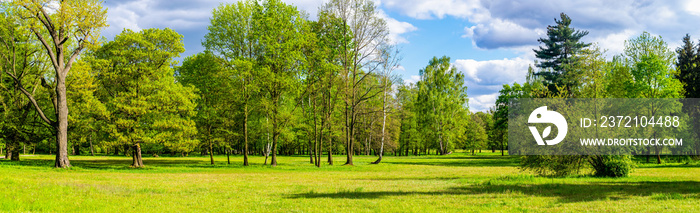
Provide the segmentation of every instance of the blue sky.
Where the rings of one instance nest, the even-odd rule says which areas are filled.
[[[403,59],[401,63],[402,68],[396,72],[407,82],[415,82],[418,78],[418,73],[434,55],[438,57],[445,55],[451,57],[454,66],[466,75],[465,83],[468,87],[469,103],[471,111],[485,110],[493,105],[502,84],[524,81],[528,66],[534,63],[533,49],[538,46],[537,38],[545,36],[546,25],[551,25],[561,12],[567,13],[573,20],[572,27],[591,32],[584,39],[606,49],[609,57],[622,53],[625,40],[640,35],[643,31],[662,36],[673,50],[679,46],[681,38],[688,32],[696,42],[700,35],[700,1],[637,1],[629,0],[611,1],[593,0],[575,1],[539,0],[374,0],[379,7],[379,15],[387,20],[392,40],[400,46]],[[101,34],[110,40],[125,28],[136,30],[151,28],[171,28],[184,35],[185,51],[183,57],[202,51],[201,43],[211,16],[211,10],[221,3],[230,3],[236,1],[208,0],[193,1],[189,0],[106,0],[105,4],[108,9],[108,27]],[[284,0],[313,16],[325,0]]]

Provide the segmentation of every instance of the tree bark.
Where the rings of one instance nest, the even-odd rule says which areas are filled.
[[[211,139],[209,139],[209,147],[208,145],[210,160],[212,165],[216,164],[214,163],[213,154],[213,147]]]
[[[92,140],[92,135],[90,135],[89,138],[90,150],[91,156],[95,156],[94,151]]]
[[[231,150],[227,148],[226,150],[227,160],[227,164],[230,164],[230,154]]]
[[[133,146],[132,161],[133,159],[132,164],[131,166],[135,168],[142,168],[144,165],[142,160],[140,143],[137,143]]]
[[[244,151],[243,149],[244,160],[243,165],[245,166],[249,166],[248,157],[248,111],[247,99],[246,97],[246,101],[244,104]],[[244,87],[246,94],[247,96],[247,87]]]
[[[57,116],[56,135],[57,149],[55,161],[55,168],[66,168],[71,166],[68,158],[67,145],[68,115],[68,110],[66,92],[65,77],[68,71],[68,69],[61,69],[57,70],[56,77],[56,86],[57,108]],[[59,64],[63,65],[63,62],[59,60]],[[64,58],[60,57],[62,59]]]

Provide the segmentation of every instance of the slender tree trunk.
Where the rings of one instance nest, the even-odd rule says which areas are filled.
[[[329,133],[328,140],[329,147],[328,152],[328,161],[329,165],[333,165],[332,152],[332,147],[333,149],[332,143],[332,139],[331,135],[330,126],[329,128],[328,135]]]
[[[231,164],[230,161],[230,154],[231,150],[228,148],[225,149],[225,150],[227,157],[227,164]]]
[[[209,151],[210,161],[212,165],[214,165],[213,152],[213,147],[211,139],[207,140],[209,141],[208,147]]]
[[[92,139],[92,135],[93,134],[89,135],[89,139],[87,140],[89,140],[90,150],[91,156],[95,156],[94,151]]]
[[[131,166],[135,168],[142,168],[144,165],[142,160],[140,143],[136,143],[133,147],[132,160],[132,164]]]
[[[247,108],[248,110],[247,99],[246,97],[246,103],[244,103],[244,151],[243,149],[244,160],[243,164],[244,166],[248,166],[249,165],[248,158],[248,114]],[[246,90],[247,93],[247,87],[245,90]]]

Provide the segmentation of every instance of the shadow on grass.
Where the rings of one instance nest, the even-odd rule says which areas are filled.
[[[184,159],[154,158],[144,158],[143,161],[146,170],[156,167],[161,168],[214,168],[225,167],[227,168],[242,167],[242,165],[234,164],[229,165],[225,162],[218,162],[214,165],[211,165],[209,161],[183,158]],[[127,157],[121,158],[110,157],[109,159],[101,159],[98,157],[91,159],[70,159],[70,163],[74,167],[85,169],[106,170],[132,170],[135,169],[131,167],[132,159]],[[15,166],[40,167],[53,167],[54,163],[54,159],[25,159],[18,161],[0,160],[0,165]]]
[[[444,190],[436,191],[383,191],[371,192],[353,191],[330,193],[320,193],[312,192],[288,195],[288,198],[296,199],[305,198],[362,199],[377,199],[392,196],[435,195],[439,196],[444,195],[476,195],[487,194],[491,195],[498,194],[523,194],[524,196],[553,197],[564,203],[596,201],[599,200],[619,200],[628,199],[631,197],[650,197],[654,200],[695,200],[700,199],[700,182],[690,181],[680,181],[676,182],[608,182],[577,184],[543,184],[521,185],[499,184],[486,184],[470,186],[448,188]]]
[[[518,161],[514,158],[510,158],[496,157],[492,158],[484,156],[483,158],[470,158],[468,157],[464,158],[458,157],[454,159],[446,158],[438,158],[425,160],[421,159],[417,159],[409,161],[387,161],[384,163],[389,164],[416,165],[439,166],[469,167],[510,167],[519,166]],[[439,159],[441,161],[436,161]]]

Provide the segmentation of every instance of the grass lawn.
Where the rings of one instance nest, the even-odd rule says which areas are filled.
[[[697,212],[700,208],[700,164],[686,164],[639,165],[629,177],[616,179],[583,176],[564,178],[537,177],[519,170],[516,157],[485,153],[474,156],[461,153],[443,156],[397,157],[387,156],[380,165],[369,165],[376,157],[355,156],[356,166],[342,166],[345,156],[334,156],[337,165],[316,168],[309,164],[308,156],[279,156],[280,165],[274,168],[262,165],[263,157],[251,157],[252,166],[243,168],[241,156],[232,156],[232,165],[226,165],[226,156],[216,156],[217,165],[209,165],[209,156],[180,158],[176,157],[144,158],[145,169],[129,169],[130,157],[81,156],[69,157],[74,168],[68,169],[53,169],[53,155],[23,156],[20,163],[0,159],[0,211],[96,212],[123,212],[127,210],[154,212],[180,211],[216,212],[436,212],[510,211],[523,212],[657,212],[661,211],[680,212]]]

